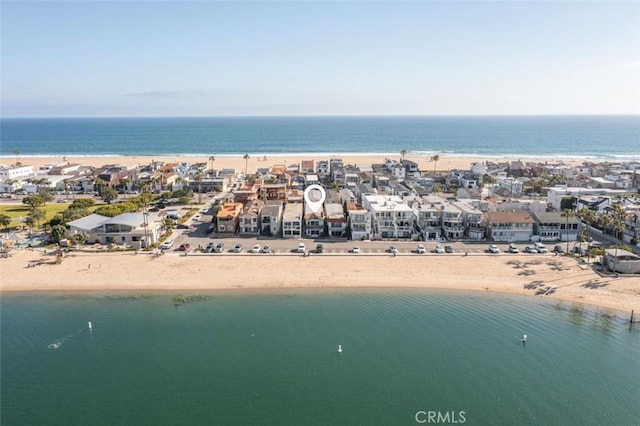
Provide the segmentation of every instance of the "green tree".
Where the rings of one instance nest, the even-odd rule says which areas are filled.
[[[244,160],[245,158],[245,177],[248,173],[248,160],[250,157],[250,155],[249,154],[245,154],[243,157]]]
[[[116,190],[112,188],[108,187],[102,189],[101,194],[102,199],[107,203],[110,204],[114,201],[118,199],[118,194]]]
[[[440,156],[436,154],[431,157],[431,161],[435,162],[434,163],[434,174],[436,173],[436,169],[437,163],[440,159]]]
[[[71,237],[71,239],[74,244],[81,245],[85,244],[88,240],[89,239],[89,235],[85,232],[78,232]]]
[[[27,196],[23,198],[22,203],[30,207],[31,209],[40,207],[44,205],[45,203],[44,199],[41,196],[37,195],[33,195],[31,196]]]
[[[2,226],[4,227],[6,232],[8,231],[9,227],[9,225],[12,221],[11,217],[8,216],[3,214],[0,214],[0,226]]]
[[[404,149],[400,151],[401,159],[403,162],[407,153],[407,150]]]
[[[50,238],[55,242],[57,243],[64,238],[65,235],[67,230],[65,226],[61,224],[57,224],[52,226],[51,227],[50,234]]]
[[[41,221],[46,218],[46,213],[45,209],[34,207],[36,208],[31,208],[29,214],[28,218],[29,217],[33,219],[33,221],[37,223],[38,227],[40,227]]]
[[[68,209],[87,209],[92,207],[95,205],[95,201],[93,199],[87,198],[81,198],[75,200],[69,205]]]
[[[45,204],[54,200],[54,197],[49,188],[40,188],[38,192],[38,195],[43,199]]]

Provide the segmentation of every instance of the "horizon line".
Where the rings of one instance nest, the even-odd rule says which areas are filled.
[[[0,119],[107,119],[169,119],[182,118],[186,119],[193,118],[393,118],[422,117],[426,118],[433,117],[536,117],[640,117],[640,113],[585,113],[547,114],[541,113],[519,114],[494,114],[488,113],[486,114],[338,114],[332,115],[328,114],[288,115],[218,115],[160,115],[118,116],[119,115],[74,116],[1,116]]]

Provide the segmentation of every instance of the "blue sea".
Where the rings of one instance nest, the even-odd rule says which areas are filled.
[[[398,155],[402,149],[416,155],[447,155],[499,157],[503,156],[575,158],[635,159],[640,156],[640,116],[404,116],[382,117],[225,117],[191,118],[3,118],[0,122],[0,156],[13,158],[16,149],[21,157],[35,156],[158,155],[207,155],[268,154],[272,156],[288,154],[350,154],[373,153]]]

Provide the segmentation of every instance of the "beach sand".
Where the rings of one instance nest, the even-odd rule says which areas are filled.
[[[131,166],[149,164],[153,161],[165,163],[204,163],[215,169],[228,168],[234,168],[239,172],[244,172],[246,167],[249,173],[258,168],[269,167],[277,164],[284,165],[298,164],[304,160],[328,160],[333,157],[342,158],[345,164],[368,166],[384,163],[385,158],[401,160],[400,154],[386,157],[382,155],[344,155],[338,153],[334,155],[305,155],[251,156],[246,162],[242,155],[214,155],[215,161],[209,161],[209,156],[96,156],[82,156],[74,157],[50,156],[17,158],[25,165],[32,165],[36,169],[41,166],[47,164],[71,163],[97,167],[114,164]],[[564,160],[546,158],[542,157],[538,158],[502,157],[498,158],[488,157],[473,157],[439,154],[440,159],[436,162],[432,161],[430,155],[416,155],[409,153],[404,157],[417,163],[420,170],[427,171],[468,170],[472,163],[483,163],[487,161],[502,162],[521,160],[527,162],[557,164],[561,162],[570,166],[577,166],[584,161],[576,159]],[[0,163],[8,164],[16,161],[16,157],[6,157],[1,159]]]
[[[45,254],[39,250],[23,250],[6,259],[1,259],[0,292],[44,291],[98,292],[119,291],[151,292],[156,291],[173,291],[180,292],[229,289],[306,288],[424,288],[485,291],[528,295],[584,303],[626,312],[633,310],[640,313],[640,279],[636,277],[601,277],[590,269],[581,267],[577,261],[569,257],[546,255],[400,255],[395,257],[388,255],[314,255],[307,257],[296,255],[179,255],[174,253],[157,256],[142,253],[135,255],[131,252],[109,253],[70,253],[61,264],[56,264],[52,253]],[[552,287],[556,289],[545,296],[540,295]]]

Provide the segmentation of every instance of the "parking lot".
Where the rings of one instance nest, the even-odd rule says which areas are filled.
[[[377,254],[398,255],[465,255],[480,254],[497,255],[489,250],[490,242],[447,242],[427,241],[423,242],[411,241],[353,241],[317,239],[287,239],[263,237],[245,237],[210,234],[209,229],[211,218],[209,214],[201,213],[198,220],[191,219],[187,224],[187,229],[175,229],[171,237],[175,242],[167,252],[183,252],[179,246],[189,244],[188,252],[201,251],[209,246],[214,247],[220,243],[224,244],[223,250],[218,253],[211,249],[211,254],[241,254],[264,255],[263,248],[269,245],[269,254],[295,254],[300,255],[304,253],[316,254],[316,248],[318,244],[322,244],[322,254],[326,255],[349,254],[365,254],[373,255]],[[526,247],[533,246],[533,243],[519,243],[515,245],[521,255],[544,254],[540,253],[532,254],[525,252]],[[509,254],[509,243],[494,243],[499,249],[501,254]],[[549,252],[543,255],[554,255],[553,250],[555,243],[546,245]],[[253,246],[259,246],[260,250],[256,253],[250,253]],[[418,245],[424,246],[424,253],[419,253]],[[238,245],[242,246],[240,251],[233,249]],[[300,250],[300,243],[304,244],[304,249]],[[561,243],[564,248],[567,243]],[[395,250],[390,249],[395,246]]]

